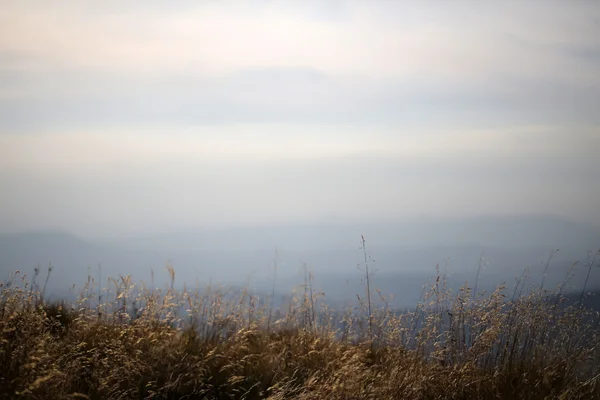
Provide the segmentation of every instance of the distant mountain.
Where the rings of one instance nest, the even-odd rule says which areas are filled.
[[[564,302],[563,304],[568,305],[576,305],[578,306],[583,305],[584,308],[600,312],[600,290],[598,290],[596,285],[596,289],[591,291],[587,290],[582,302],[581,302],[581,291],[570,291],[563,294]]]
[[[50,263],[53,267],[49,284],[50,292],[62,293],[74,284],[81,286],[90,274],[95,279],[102,279],[104,283],[108,276],[116,277],[120,274],[133,274],[140,276],[140,272],[144,272],[144,278],[149,275],[149,269],[155,267],[164,268],[165,258],[158,264],[159,254],[151,252],[139,252],[128,250],[113,246],[94,244],[62,232],[36,232],[17,235],[0,235],[0,279],[6,280],[10,273],[19,270],[31,276],[35,267],[40,266],[42,278],[45,274]]]
[[[0,235],[0,280],[4,280],[16,269],[31,272],[39,264],[43,272],[50,261],[54,265],[49,288],[59,295],[74,284],[81,286],[90,275],[106,284],[106,277],[131,274],[135,280],[150,282],[152,268],[156,285],[166,284],[168,277],[164,266],[169,262],[174,265],[176,272],[176,285],[203,285],[210,281],[227,285],[249,285],[257,290],[269,292],[272,281],[276,247],[278,251],[276,291],[285,293],[302,284],[304,277],[302,267],[304,263],[315,273],[315,285],[324,290],[328,298],[344,302],[362,292],[361,273],[356,266],[365,260],[359,241],[361,234],[365,234],[374,287],[381,289],[383,294],[394,294],[402,304],[412,304],[419,297],[422,285],[436,275],[436,264],[441,273],[447,273],[449,283],[456,288],[468,282],[473,287],[480,262],[482,266],[477,290],[491,290],[504,281],[509,291],[525,268],[529,268],[528,285],[539,285],[544,267],[551,250],[560,249],[549,264],[546,288],[556,285],[563,280],[570,265],[575,261],[580,261],[569,284],[573,288],[582,287],[587,251],[600,247],[600,227],[575,223],[552,217],[525,216],[520,217],[489,217],[449,220],[419,219],[395,223],[329,224],[249,229],[210,230],[198,229],[152,236],[115,240],[83,240],[62,232],[38,232],[14,235]],[[588,284],[591,289],[600,287],[600,268],[595,268]]]
[[[439,218],[427,217],[381,222],[366,221],[349,223],[341,221],[251,228],[221,229],[211,229],[193,228],[142,237],[131,238],[120,243],[134,249],[155,249],[178,250],[200,249],[208,251],[213,250],[241,250],[272,249],[277,246],[290,250],[346,249],[356,247],[360,239],[360,235],[364,233],[370,247],[435,246],[450,246],[472,244],[499,247],[562,247],[577,248],[583,251],[600,247],[600,226],[574,222],[559,217],[542,215],[525,215],[521,216],[487,216],[464,218]]]

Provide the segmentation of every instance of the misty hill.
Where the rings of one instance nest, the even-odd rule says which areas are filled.
[[[419,298],[422,286],[439,271],[447,275],[449,285],[456,289],[466,283],[474,285],[478,267],[482,265],[478,290],[491,290],[504,281],[509,289],[527,266],[530,270],[529,284],[540,284],[544,266],[552,249],[561,249],[553,256],[548,268],[547,287],[556,285],[564,279],[567,270],[573,262],[579,261],[574,277],[569,283],[573,288],[581,287],[585,274],[587,251],[600,247],[600,228],[551,217],[526,216],[522,217],[489,217],[449,220],[419,219],[400,223],[332,224],[279,227],[208,230],[199,229],[124,239],[84,240],[62,232],[42,232],[0,236],[0,279],[6,279],[12,270],[31,271],[39,264],[43,271],[50,262],[54,267],[49,287],[50,293],[61,294],[74,284],[81,285],[89,275],[104,282],[108,276],[133,275],[134,280],[151,281],[151,270],[155,270],[155,285],[163,285],[168,280],[164,267],[169,261],[176,269],[176,285],[204,285],[210,281],[227,285],[248,285],[257,290],[264,291],[271,287],[273,276],[273,264],[277,264],[276,290],[283,295],[302,284],[304,279],[303,264],[315,272],[315,287],[323,290],[331,301],[342,302],[352,299],[362,290],[362,274],[357,267],[364,259],[359,240],[361,234],[365,234],[373,277],[373,284],[385,294],[394,294],[400,304],[414,304]],[[592,272],[588,287],[600,287],[599,269]]]
[[[600,241],[600,226],[575,222],[558,217],[543,215],[517,215],[515,216],[486,216],[462,218],[443,218],[425,217],[383,222],[365,221],[361,222],[327,221],[292,225],[214,229],[193,228],[142,236],[120,240],[119,244],[136,249],[155,249],[178,250],[200,249],[205,250],[254,250],[258,248],[267,248],[272,250],[276,245],[291,250],[346,248],[354,248],[359,241],[361,233],[365,235],[371,246],[437,246],[475,244],[500,247],[566,247],[586,250],[597,247]]]

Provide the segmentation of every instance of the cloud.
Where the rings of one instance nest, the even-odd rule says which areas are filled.
[[[4,229],[32,229],[36,227],[58,227],[86,235],[110,235],[137,232],[150,233],[172,228],[195,226],[253,226],[307,222],[333,218],[348,222],[393,220],[420,214],[457,217],[477,214],[552,213],[599,223],[597,210],[598,186],[589,183],[600,180],[599,170],[580,160],[541,156],[533,157],[497,156],[473,153],[469,155],[405,157],[396,154],[346,155],[306,158],[273,158],[261,159],[241,157],[204,158],[185,151],[183,147],[152,153],[152,146],[120,138],[112,158],[109,143],[101,144],[95,152],[90,149],[100,143],[98,139],[87,143],[90,148],[84,155],[64,149],[58,155],[52,150],[60,145],[48,148],[46,159],[30,158],[28,164],[21,162],[20,168],[0,168],[0,183],[5,194],[0,201],[0,220]],[[76,158],[93,157],[85,163]]]
[[[600,145],[600,127],[580,128],[576,130],[570,127],[533,126],[487,129],[439,129],[402,131],[392,128],[367,126],[329,125],[248,124],[228,126],[174,128],[166,135],[164,128],[148,126],[137,130],[107,131],[101,128],[92,128],[82,131],[0,135],[0,170],[44,176],[79,174],[87,176],[116,175],[124,173],[131,173],[141,178],[150,171],[169,170],[171,164],[184,166],[180,173],[185,174],[187,168],[205,169],[205,163],[217,165],[226,164],[231,168],[239,168],[246,163],[258,164],[284,162],[296,160],[310,162],[317,160],[370,157],[397,158],[409,161],[456,160],[464,159],[485,160],[501,163],[538,158],[563,163],[568,162],[583,166],[590,166],[597,162],[596,150]]]
[[[109,129],[127,129],[151,125],[168,127],[181,126],[278,123],[299,124],[364,124],[395,126],[401,129],[420,127],[424,129],[443,126],[470,129],[478,127],[537,125],[555,125],[594,126],[600,124],[600,116],[596,111],[598,104],[598,91],[592,87],[578,87],[555,81],[524,81],[511,78],[503,80],[504,89],[494,88],[495,83],[473,87],[428,80],[417,80],[410,82],[384,81],[367,78],[357,80],[300,68],[288,69],[266,68],[244,70],[219,78],[200,77],[195,75],[164,75],[152,79],[106,72],[72,71],[47,71],[43,73],[16,71],[0,73],[0,83],[4,89],[0,95],[0,132],[25,132],[51,130],[82,130],[91,126]]]
[[[568,55],[560,49],[583,45],[598,48],[599,27],[593,22],[599,13],[597,8],[582,4],[580,8],[553,1],[543,8],[521,3],[490,6],[455,2],[451,4],[431,3],[349,2],[339,19],[316,18],[323,13],[317,1],[302,4],[269,2],[254,6],[232,3],[202,3],[185,9],[147,6],[122,6],[75,5],[63,2],[63,6],[20,3],[3,9],[0,20],[3,31],[0,49],[36,56],[45,61],[42,65],[109,70],[141,74],[192,72],[212,76],[254,68],[309,68],[332,74],[361,75],[401,79],[428,76],[465,83],[485,81],[498,73],[513,74],[529,78],[544,77],[597,85],[598,72],[594,64]]]
[[[594,3],[472,2],[311,1],[293,2],[189,2],[80,1],[53,3],[24,0],[3,3],[0,12],[0,182],[1,191],[0,224],[12,226],[64,224],[73,229],[131,229],[158,228],[173,224],[241,224],[317,218],[330,215],[384,218],[402,214],[537,211],[584,217],[598,214],[598,160],[594,152],[600,143],[600,115],[597,111],[600,86],[600,10]]]
[[[599,11],[588,3],[578,3],[577,7],[549,1],[544,8],[521,2],[499,4],[379,2],[262,2],[236,3],[184,2],[178,5],[126,2],[66,2],[58,4],[25,1],[7,4],[0,12],[0,112],[2,116],[1,131],[80,128],[90,124],[109,127],[148,124],[308,123],[371,123],[415,124],[426,119],[441,124],[537,124],[572,123],[598,125],[597,94],[600,89],[600,44]]]

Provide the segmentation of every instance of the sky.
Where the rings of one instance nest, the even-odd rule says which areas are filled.
[[[452,217],[547,214],[600,225],[600,6],[594,1],[477,1],[224,1],[0,1],[0,232],[58,229],[86,237],[122,236],[199,227],[244,227],[344,221],[386,221],[419,216]]]

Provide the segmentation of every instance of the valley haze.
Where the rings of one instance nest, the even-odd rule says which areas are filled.
[[[274,259],[278,253],[276,290],[282,297],[304,281],[303,265],[314,271],[315,285],[325,291],[328,301],[343,302],[362,292],[360,236],[365,235],[374,270],[373,285],[397,296],[398,305],[414,305],[423,284],[441,268],[455,287],[475,280],[481,262],[481,291],[505,282],[509,290],[526,267],[531,269],[530,285],[538,284],[551,250],[560,249],[549,265],[548,284],[560,283],[572,262],[580,260],[571,285],[579,288],[589,252],[600,247],[600,23],[600,9],[596,2],[444,2],[372,1],[124,2],[0,1],[0,280],[7,280],[12,271],[54,266],[48,289],[53,299],[67,295],[72,284],[82,285],[89,273],[95,279],[130,275],[147,283],[154,269],[157,284],[167,284],[166,263],[176,267],[176,285],[219,284],[270,292]],[[598,268],[590,273],[589,287],[599,286]]]
[[[581,290],[590,259],[588,252],[600,237],[600,226],[572,222],[551,216],[493,216],[443,220],[424,218],[386,223],[324,224],[226,229],[190,229],[159,234],[124,238],[81,238],[65,232],[45,231],[0,235],[0,273],[5,281],[15,269],[32,274],[35,267],[40,267],[42,279],[50,263],[53,267],[47,293],[56,300],[72,297],[76,291],[69,290],[73,284],[80,289],[89,275],[104,286],[109,286],[108,277],[131,275],[134,281],[150,284],[152,278],[157,287],[167,287],[169,282],[166,266],[171,264],[176,270],[175,286],[203,289],[207,286],[247,288],[268,297],[274,278],[277,297],[281,300],[304,285],[305,268],[314,273],[316,287],[325,293],[325,302],[335,306],[351,303],[364,292],[364,274],[359,268],[364,260],[360,241],[361,231],[366,237],[373,286],[386,295],[394,295],[392,304],[402,307],[415,307],[424,285],[440,274],[446,274],[450,286],[455,290],[465,284],[474,285],[478,267],[482,265],[478,285],[480,291],[491,291],[503,282],[511,290],[526,267],[529,271],[528,288],[540,285],[544,268],[550,253],[558,248],[549,265],[546,284],[553,288],[561,283],[573,262],[580,261],[566,290]],[[588,286],[591,291],[600,289],[599,271],[593,271]]]

